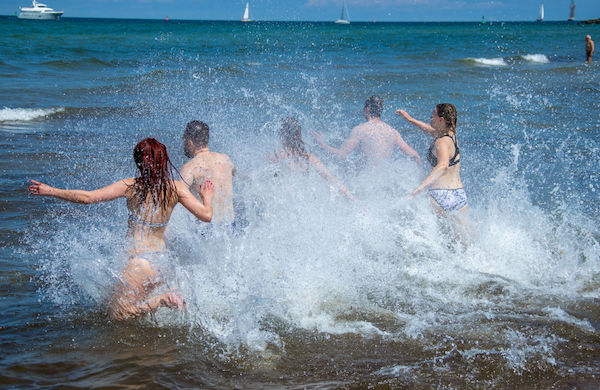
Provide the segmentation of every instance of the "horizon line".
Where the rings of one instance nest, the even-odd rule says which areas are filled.
[[[168,15],[164,18],[143,18],[121,17],[85,16],[61,16],[61,19],[101,19],[124,20],[168,21],[199,22],[242,22],[238,19],[183,19],[175,18],[171,19]],[[600,18],[590,18],[592,19],[572,20],[574,21],[564,20],[545,20],[540,22],[533,19],[521,20],[503,20],[485,19],[485,24],[492,23],[527,23],[529,22],[538,24],[551,23],[559,23],[563,22],[570,23],[580,23],[589,20],[595,20]],[[351,23],[440,23],[482,23],[483,18],[478,20],[450,21],[435,21],[431,20],[409,21],[392,21],[388,20],[380,21],[374,20],[361,20],[351,21]],[[249,23],[264,22],[284,22],[307,23],[334,23],[334,20],[282,20],[254,19]],[[5,17],[18,19],[15,14],[11,15],[0,15],[0,17]]]

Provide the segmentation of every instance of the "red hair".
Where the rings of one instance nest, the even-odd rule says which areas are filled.
[[[167,152],[166,146],[153,138],[146,138],[141,141],[134,147],[133,154],[134,161],[140,172],[140,176],[136,178],[134,186],[140,205],[145,202],[150,193],[155,207],[160,206],[166,208],[168,201],[175,191],[175,186],[172,171],[172,165]]]

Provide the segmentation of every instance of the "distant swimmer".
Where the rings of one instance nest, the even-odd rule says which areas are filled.
[[[34,180],[30,180],[29,192],[33,195],[50,196],[75,203],[88,204],[110,201],[125,196],[129,212],[127,237],[129,244],[129,260],[122,275],[118,276],[119,281],[111,300],[109,310],[111,317],[118,320],[124,320],[155,312],[161,306],[182,309],[186,306],[184,299],[175,291],[156,293],[156,289],[165,283],[162,273],[158,266],[167,259],[164,233],[174,207],[179,202],[201,221],[210,222],[212,218],[212,199],[214,192],[213,184],[207,181],[200,189],[201,202],[191,193],[186,185],[173,179],[172,167],[165,145],[152,138],[146,138],[138,143],[133,150],[133,157],[140,176],[121,180],[103,188],[91,191],[58,189]]]
[[[183,146],[185,155],[191,159],[180,170],[181,180],[188,185],[193,194],[197,194],[201,184],[208,180],[212,182],[215,188],[215,195],[213,201],[214,214],[213,223],[233,224],[235,217],[233,203],[233,177],[236,171],[235,166],[227,154],[209,151],[209,127],[206,123],[194,120],[186,124],[183,136]]]
[[[367,122],[354,127],[348,139],[346,139],[339,149],[330,146],[325,142],[322,134],[312,131],[311,133],[319,146],[333,154],[337,158],[341,160],[347,155],[355,149],[360,146],[366,157],[370,166],[376,166],[378,161],[386,159],[391,159],[393,151],[396,147],[419,164],[421,163],[418,153],[409,146],[395,129],[381,120],[381,115],[383,111],[383,100],[377,96],[371,96],[365,102],[363,113]]]
[[[397,110],[396,114],[434,138],[428,153],[427,158],[433,169],[429,175],[418,185],[410,195],[412,198],[427,188],[434,209],[440,215],[450,214],[466,228],[467,197],[460,176],[460,164],[461,156],[457,139],[457,111],[454,105],[446,103],[436,105],[430,119],[430,125],[413,118],[404,110]]]
[[[275,152],[274,161],[286,161],[292,169],[303,172],[307,172],[311,167],[332,185],[338,189],[338,191],[350,200],[356,200],[350,192],[336,177],[332,175],[322,162],[315,156],[307,151],[302,137],[301,126],[297,119],[292,117],[287,117],[283,122],[278,132],[283,148]]]
[[[594,50],[594,43],[590,35],[586,35],[585,40],[586,38],[586,48],[585,46],[586,54],[586,61],[587,63],[591,63]]]

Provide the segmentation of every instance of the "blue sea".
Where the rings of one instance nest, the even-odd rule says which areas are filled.
[[[596,389],[600,380],[600,103],[600,58],[585,65],[585,34],[600,42],[600,26],[567,23],[354,23],[344,26],[331,23],[114,20],[65,18],[57,22],[21,21],[13,17],[0,17],[0,384],[1,388],[290,388],[563,388]],[[122,201],[86,206],[27,195],[27,180],[35,179],[63,188],[95,189],[136,174],[131,151],[141,138],[154,137],[166,144],[175,167],[187,161],[181,144],[184,124],[195,119],[210,124],[212,150],[229,154],[236,166],[235,205],[241,228],[237,235],[199,236],[198,225],[184,209],[176,208],[168,228],[170,283],[177,286],[189,306],[183,313],[161,308],[155,315],[128,322],[113,322],[106,313],[106,301],[125,262],[126,203]],[[331,145],[338,146],[362,120],[363,101],[373,94],[384,98],[383,120],[398,129],[405,141],[424,157],[431,139],[393,113],[400,108],[427,122],[436,103],[449,102],[457,106],[462,178],[468,195],[472,238],[468,244],[456,239],[452,227],[432,213],[427,197],[407,198],[429,171],[397,153],[391,161],[371,169],[358,151],[340,163],[318,147],[308,132],[321,131]],[[350,204],[316,174],[276,175],[268,155],[278,148],[277,129],[287,115],[300,120],[306,145],[359,200]]]

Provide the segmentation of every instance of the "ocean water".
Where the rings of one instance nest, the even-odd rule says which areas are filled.
[[[354,23],[344,27],[329,23],[259,23],[68,19],[47,23],[4,17],[0,19],[0,211],[0,384],[2,388],[151,386],[173,388],[596,388],[600,380],[600,157],[600,65],[584,63],[584,36],[600,37],[600,27],[563,23]],[[33,178],[64,188],[94,189],[136,174],[131,151],[138,140],[151,135],[166,144],[177,168],[185,162],[181,142],[183,127],[194,118],[211,126],[211,149],[228,153],[237,167],[235,204],[242,231],[236,236],[199,237],[197,227],[185,210],[176,209],[167,232],[173,282],[185,297],[189,308],[182,313],[161,309],[153,316],[125,323],[110,321],[104,305],[124,261],[125,201],[87,206],[28,196],[26,183]],[[426,122],[435,104],[449,101],[457,106],[462,178],[468,194],[473,238],[468,246],[456,241],[452,229],[432,215],[426,197],[406,198],[428,171],[398,154],[390,163],[369,170],[359,152],[340,163],[317,148],[308,131],[320,130],[332,145],[339,145],[361,118],[363,100],[375,93],[385,100],[384,120],[396,127],[411,146],[424,156],[431,140],[392,113],[399,107]],[[278,145],[276,130],[286,115],[300,119],[308,146],[360,200],[349,204],[317,175],[277,175],[267,157]]]

